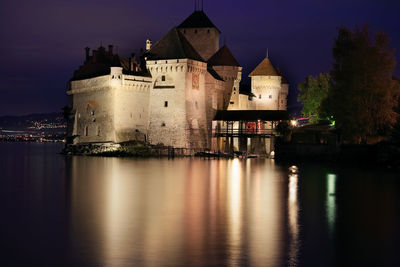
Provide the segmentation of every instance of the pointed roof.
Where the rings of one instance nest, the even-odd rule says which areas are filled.
[[[180,28],[214,28],[218,30],[220,33],[220,31],[211,21],[205,13],[204,11],[200,10],[196,10],[177,27]]]
[[[154,44],[152,48],[146,54],[147,58],[151,60],[166,59],[181,59],[186,58],[204,62],[204,61],[185,37],[175,28],[171,29],[161,40]]]
[[[219,49],[208,61],[208,64],[211,66],[239,66],[240,68],[240,65],[234,57],[231,52],[225,44],[224,46]]]
[[[265,58],[249,75],[249,77],[256,76],[279,76],[278,72],[276,70],[268,58]]]
[[[183,59],[185,58],[205,62],[183,35],[176,29],[178,28],[173,28],[160,40],[156,43],[153,46],[146,54],[147,58],[151,60],[170,59]]]

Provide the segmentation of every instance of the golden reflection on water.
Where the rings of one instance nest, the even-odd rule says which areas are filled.
[[[242,187],[241,172],[241,168],[239,159],[235,159],[230,162],[230,167],[228,164],[229,174],[228,196],[229,210],[229,241],[231,253],[230,254],[229,263],[228,261],[229,266],[240,266],[240,264],[242,237],[241,221],[242,217],[242,197],[241,193]]]
[[[290,239],[291,237],[289,248],[289,253],[288,257],[289,261],[289,266],[297,266],[297,261],[299,249],[299,231],[298,214],[299,210],[298,201],[298,174],[289,173],[289,177],[288,192],[289,190],[288,199],[288,217],[289,221]]]
[[[83,257],[89,258],[103,266],[123,266],[127,265],[146,266],[195,266],[216,265],[239,266],[243,265],[266,266],[276,266],[282,264],[286,244],[285,233],[285,210],[288,210],[289,229],[292,243],[298,238],[298,229],[297,178],[290,177],[288,182],[286,173],[276,169],[272,160],[219,160],[177,159],[172,161],[155,159],[143,160],[108,158],[72,157],[71,168],[71,246],[81,251]],[[290,258],[297,258],[296,242],[289,246]]]

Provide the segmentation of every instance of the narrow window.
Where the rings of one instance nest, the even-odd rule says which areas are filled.
[[[272,99],[272,95],[269,95],[269,98]]]
[[[168,101],[165,101],[164,103],[164,107],[168,107]]]
[[[100,127],[98,126],[97,132],[97,136],[100,136]]]
[[[199,102],[195,101],[195,106],[197,110],[198,108],[198,103]]]
[[[162,76],[162,81],[165,81],[165,75]]]
[[[235,102],[230,102],[231,105],[235,104],[233,103]]]
[[[207,33],[210,33],[210,29],[209,30],[208,28]]]
[[[194,33],[197,34],[197,28]]]
[[[162,122],[161,126],[164,127],[166,126],[165,122]]]
[[[261,93],[259,96],[259,99],[261,99]]]
[[[88,126],[85,126],[85,136],[88,136]]]

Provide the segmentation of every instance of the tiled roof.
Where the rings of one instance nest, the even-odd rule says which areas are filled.
[[[231,52],[225,44],[224,46],[219,49],[208,61],[208,64],[211,66],[240,66],[240,65],[234,57]]]
[[[178,26],[178,28],[214,28],[218,30],[220,32],[218,28],[215,26],[204,12],[205,11],[194,11],[193,13]]]
[[[183,59],[185,58],[205,62],[183,35],[175,28],[171,29],[163,38],[153,45],[151,49],[147,53],[146,55],[149,60],[174,59]]]
[[[268,58],[265,58],[249,75],[249,77],[256,76],[279,76],[278,72],[276,70]]]

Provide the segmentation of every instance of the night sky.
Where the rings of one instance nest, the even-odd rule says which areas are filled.
[[[117,46],[120,55],[126,57],[144,47],[146,38],[157,41],[173,27],[180,23],[194,11],[194,1],[173,0],[157,1],[111,0],[18,0],[0,0],[0,56],[1,60],[0,73],[0,115],[15,115],[59,111],[66,105],[66,85],[73,72],[84,60],[84,47],[97,48],[101,43],[106,47],[109,43]],[[385,30],[392,39],[392,47],[396,49],[396,58],[400,62],[400,1],[390,0],[282,0],[278,1],[234,0],[204,0],[204,10],[217,27],[222,31],[221,45],[226,38],[226,43],[244,69],[242,78],[247,80],[247,75],[265,56],[267,47],[272,63],[283,71],[290,84],[289,105],[296,105],[297,84],[307,76],[329,71],[332,64],[331,50],[338,26],[345,26],[353,29],[355,25],[369,24],[372,30]],[[395,74],[400,77],[400,67],[397,65]]]

